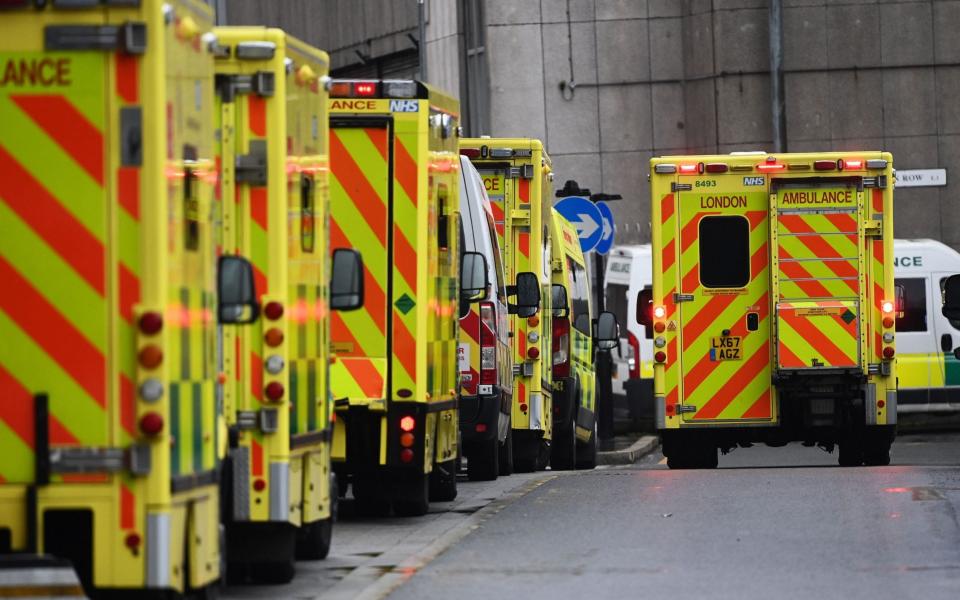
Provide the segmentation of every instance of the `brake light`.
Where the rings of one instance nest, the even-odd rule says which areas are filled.
[[[699,170],[699,166],[696,164],[681,164],[679,167],[680,174],[696,174]]]
[[[728,165],[725,163],[709,163],[704,166],[707,173],[724,173],[728,171]]]
[[[159,413],[150,411],[144,414],[139,421],[139,427],[142,433],[149,436],[153,436],[159,434],[162,430],[164,426],[164,419]]]
[[[632,351],[633,356],[629,371],[629,379],[639,379],[640,375],[640,362],[641,358],[640,354],[639,341],[632,331],[628,333],[628,343]]]
[[[658,363],[662,363],[666,362],[666,353],[662,351],[657,351],[654,356],[655,361]]]
[[[570,373],[570,322],[568,318],[553,318],[552,356],[553,376],[555,378],[569,377]]]
[[[493,302],[482,302],[479,307],[480,315],[480,333],[479,337],[480,347],[480,385],[492,385],[497,383],[496,355],[496,332],[497,328],[495,308]]]
[[[481,153],[479,149],[469,148],[461,148],[459,152],[462,155],[472,159],[480,158]]]
[[[267,398],[273,401],[279,401],[283,397],[285,390],[282,383],[275,381],[269,383],[265,388],[265,394]]]
[[[786,169],[786,164],[773,162],[769,162],[756,165],[756,169],[759,171],[764,172],[778,171]]]
[[[838,168],[838,162],[833,160],[816,160],[814,163],[814,169],[818,171],[822,171],[833,170]]]
[[[864,161],[859,159],[840,159],[838,162],[838,168],[841,170],[859,170],[863,169]]]
[[[415,417],[407,415],[401,418],[399,423],[401,431],[408,432],[412,432],[415,428],[416,424]]]
[[[276,301],[272,301],[267,303],[264,309],[264,315],[271,320],[276,320],[282,317],[284,313],[284,308],[282,303]]]
[[[354,94],[359,97],[370,97],[376,94],[376,82],[358,82],[354,84]]]
[[[666,316],[666,311],[665,307],[661,306],[657,306],[653,308],[653,316],[658,319],[662,319]]]
[[[886,359],[891,359],[895,356],[895,350],[892,346],[888,346],[883,348],[883,357]]]

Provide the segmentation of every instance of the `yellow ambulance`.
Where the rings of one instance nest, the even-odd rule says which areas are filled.
[[[216,373],[215,237],[211,206],[216,173],[214,168],[212,15],[206,3],[190,0],[99,3],[24,2],[4,1],[0,45],[0,277],[0,486],[0,556],[13,552],[61,556],[71,561],[87,591],[114,591],[125,596],[148,591],[175,595],[207,591],[221,575],[219,469],[222,438],[215,395]]]
[[[456,471],[458,460],[457,358],[459,209],[458,102],[440,91],[414,80],[333,80],[330,90],[331,239],[333,247],[354,247],[363,255],[364,309],[332,317],[332,348],[337,357],[331,367],[331,384],[335,407],[333,466],[344,488],[348,482],[360,512],[382,513],[391,507],[399,515],[421,515],[427,512],[429,500],[452,500],[456,495]]]
[[[637,318],[653,327],[655,417],[670,468],[717,467],[717,452],[760,442],[775,446],[795,441],[839,451],[838,462],[845,466],[889,464],[897,417],[893,235],[893,175],[891,154],[867,151],[789,154],[739,153],[728,155],[658,157],[651,160],[653,279],[652,316],[639,309]]]
[[[550,238],[552,175],[551,162],[539,140],[511,138],[471,138],[460,140],[460,152],[469,158],[480,174],[492,206],[500,249],[503,255],[506,281],[517,283],[507,289],[515,294],[529,287],[528,281],[535,281],[540,294],[535,303],[531,298],[518,296],[512,314],[510,329],[513,335],[513,361],[514,365],[512,425],[514,468],[521,473],[546,468],[549,462],[553,415],[552,395],[553,391],[552,370],[549,363],[552,347],[550,322],[552,271]]]

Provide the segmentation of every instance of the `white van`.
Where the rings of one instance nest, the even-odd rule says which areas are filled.
[[[503,265],[497,239],[497,232],[491,205],[479,173],[466,156],[461,156],[460,210],[461,214],[461,260],[468,252],[482,256],[487,270],[487,289],[465,294],[462,288],[459,310],[458,357],[460,376],[459,402],[460,428],[468,475],[471,480],[492,480],[503,474],[510,474],[513,467],[511,421],[513,387],[512,348],[509,333],[508,308]]]
[[[614,365],[612,387],[614,398],[615,415],[618,421],[627,413],[633,429],[652,428],[653,391],[652,332],[636,321],[636,305],[639,291],[652,285],[652,263],[650,244],[614,246],[608,256],[604,279],[605,295],[605,308],[615,314],[621,326],[621,341],[619,351],[612,353]]]
[[[960,411],[960,361],[954,357],[953,350],[960,346],[960,321],[949,321],[941,312],[941,295],[943,282],[949,275],[960,273],[960,253],[937,241],[926,239],[913,240],[894,240],[895,281],[897,312],[896,335],[898,389],[898,413],[933,412],[949,412]]]

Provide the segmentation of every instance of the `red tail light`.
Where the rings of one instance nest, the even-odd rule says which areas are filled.
[[[139,317],[138,324],[141,332],[146,335],[153,335],[161,331],[163,324],[163,318],[161,314],[157,312],[146,312]],[[2,0],[0,0],[0,4],[2,4]]]
[[[370,97],[376,95],[376,90],[377,84],[374,82],[358,82],[354,84],[354,91],[356,96],[361,97]]]
[[[164,424],[164,419],[159,413],[153,412],[147,412],[139,419],[139,427],[142,433],[149,436],[153,436],[158,434],[163,430]]]
[[[632,351],[632,364],[629,365],[629,379],[640,379],[640,366],[641,358],[640,354],[639,341],[633,332],[628,332],[628,343]]]
[[[279,382],[275,381],[269,383],[265,388],[265,393],[267,398],[273,401],[279,401],[283,396],[285,392],[283,384]]]
[[[496,352],[496,334],[497,328],[495,306],[490,302],[484,302],[479,305],[480,317],[480,379],[479,383],[483,385],[492,385],[497,383]]]
[[[891,359],[895,356],[895,351],[893,347],[889,346],[883,348],[883,357],[886,359]]]
[[[272,320],[276,320],[282,317],[284,313],[284,308],[282,303],[274,301],[270,301],[264,308],[264,314],[268,319]]]
[[[554,318],[552,331],[553,335],[552,342],[552,356],[553,374],[554,378],[569,377],[570,373],[570,322],[568,318]]]
[[[480,158],[481,154],[479,149],[469,148],[461,148],[459,152],[462,155],[472,159]]]
[[[409,415],[401,418],[399,423],[401,431],[407,432],[411,432],[415,429],[416,423],[415,418]]]

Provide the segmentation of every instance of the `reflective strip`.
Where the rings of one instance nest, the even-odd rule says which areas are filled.
[[[865,425],[876,425],[878,421],[878,412],[883,411],[877,405],[877,395],[876,384],[872,383],[868,383],[865,388]]]
[[[895,390],[887,390],[886,395],[886,421],[887,425],[896,425],[897,423],[898,406],[897,391]]]
[[[269,517],[271,521],[276,521],[285,522],[289,520],[290,512],[289,500],[290,468],[287,462],[271,463],[270,468],[269,498],[270,506],[270,513]]]
[[[147,513],[147,523],[145,548],[146,566],[146,586],[152,588],[162,588],[171,586],[171,515],[167,513]]]

